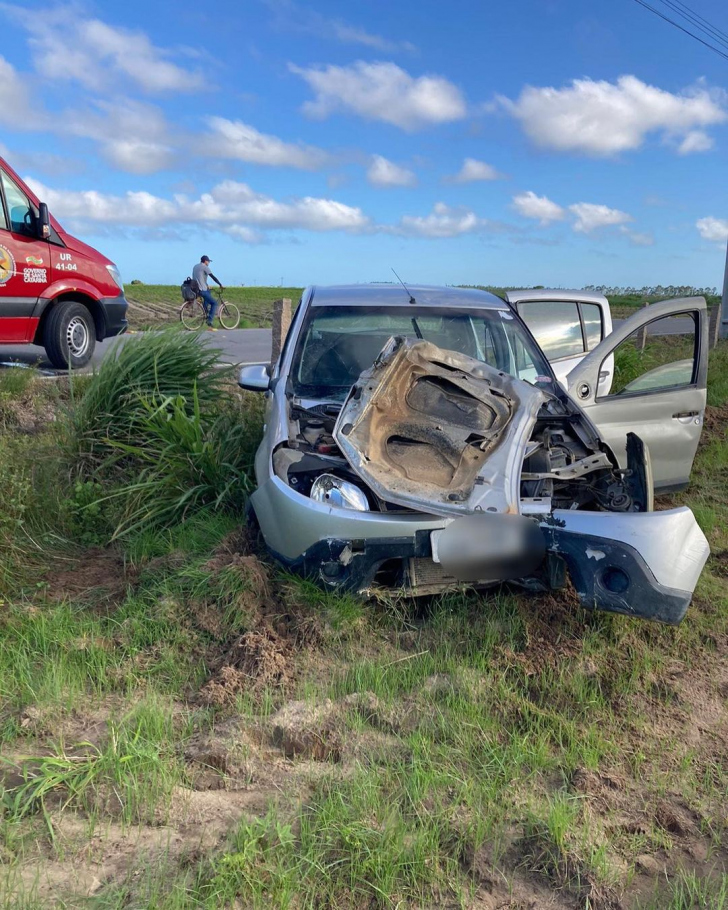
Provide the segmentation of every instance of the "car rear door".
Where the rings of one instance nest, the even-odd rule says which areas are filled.
[[[704,297],[664,301],[644,308],[620,325],[570,372],[567,378],[569,393],[595,424],[603,438],[614,452],[622,467],[626,467],[626,438],[629,431],[637,434],[648,447],[656,492],[666,492],[682,488],[687,484],[702,430],[706,403],[708,352],[707,311]],[[609,356],[614,356],[614,377],[607,395],[599,388],[599,376]]]
[[[557,290],[552,297],[523,297],[521,292],[511,296],[507,291],[505,297],[515,308],[528,327],[549,361],[559,382],[566,388],[566,378],[573,368],[610,332],[612,327],[610,310],[607,301],[566,299],[559,298]],[[613,364],[608,360],[603,367],[600,382],[601,391],[607,392],[611,381]]]
[[[20,343],[32,341],[39,320],[34,314],[38,300],[49,283],[49,243],[39,237],[37,211],[20,186],[0,167],[0,342],[9,343],[15,342]]]

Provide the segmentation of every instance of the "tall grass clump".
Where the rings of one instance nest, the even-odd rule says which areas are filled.
[[[162,400],[169,398],[184,399],[187,413],[194,410],[193,393],[197,393],[197,401],[201,411],[207,413],[219,404],[224,384],[229,377],[224,369],[219,369],[219,351],[202,344],[195,334],[168,331],[142,335],[123,344],[118,343],[104,359],[81,399],[73,403],[71,421],[73,453],[80,460],[79,468],[87,473],[99,467],[110,454],[117,455],[116,444],[133,446],[144,442],[148,410],[139,403],[152,398]]]
[[[105,498],[121,501],[122,507],[114,538],[152,527],[171,526],[204,508],[242,510],[246,496],[251,487],[253,449],[249,426],[233,413],[223,412],[206,416],[201,410],[197,390],[193,389],[191,403],[182,395],[160,399],[140,398],[136,405],[139,412],[138,441],[135,445],[114,442],[119,458],[129,460],[135,467],[134,476]],[[115,463],[116,458],[111,454],[102,465],[108,467]],[[187,412],[192,403],[192,413]]]
[[[112,539],[148,529],[172,526],[201,510],[240,511],[251,487],[252,463],[261,430],[261,404],[252,395],[244,400],[231,383],[229,371],[220,367],[219,352],[201,344],[196,335],[163,331],[134,339],[108,356],[81,399],[71,407],[71,453],[81,480],[98,484],[100,492],[93,505],[101,504],[111,517]]]

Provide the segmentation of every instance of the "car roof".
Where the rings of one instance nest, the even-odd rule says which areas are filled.
[[[360,284],[351,285],[315,286],[311,288],[310,306],[409,306],[409,296],[400,284]],[[442,286],[406,285],[418,306],[446,306],[491,309],[508,309],[508,306],[502,299],[491,293],[480,289]]]
[[[532,301],[546,300],[555,301],[571,301],[594,302],[603,304],[607,302],[605,296],[598,292],[578,289],[544,288],[509,290],[505,292],[505,299],[512,304],[527,300]]]

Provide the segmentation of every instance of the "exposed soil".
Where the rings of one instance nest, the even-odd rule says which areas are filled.
[[[25,391],[11,395],[0,395],[0,428],[8,429],[19,435],[34,435],[40,432],[50,423],[56,420],[56,413],[59,402],[46,395],[38,394],[37,383],[43,380],[37,380],[30,383]],[[64,388],[58,387],[59,396],[63,394]]]
[[[709,406],[706,408],[702,438],[703,445],[715,438],[725,439],[728,425],[728,403],[721,406]]]
[[[119,604],[126,596],[128,589],[136,580],[136,572],[127,570],[123,557],[113,548],[100,548],[96,547],[85,551],[77,557],[70,557],[65,560],[57,560],[56,569],[47,573],[46,581],[49,586],[48,596],[55,601],[79,599],[101,607],[110,608]]]

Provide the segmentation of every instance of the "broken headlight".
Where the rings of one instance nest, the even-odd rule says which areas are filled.
[[[366,496],[363,491],[353,484],[330,474],[326,473],[318,476],[311,486],[310,498],[316,501],[340,508],[350,509],[358,511],[369,511],[369,506]]]

